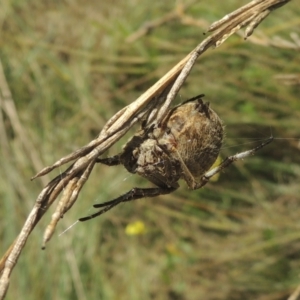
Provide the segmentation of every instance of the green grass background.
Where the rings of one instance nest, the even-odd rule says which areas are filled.
[[[300,282],[300,169],[299,122],[300,116],[299,85],[289,85],[275,77],[280,74],[300,74],[299,48],[285,47],[283,41],[277,46],[271,46],[270,41],[277,37],[295,44],[291,34],[300,36],[300,7],[298,1],[293,1],[272,14],[255,32],[255,43],[234,35],[219,48],[206,52],[197,63],[177,98],[177,103],[203,92],[226,124],[226,140],[221,153],[222,157],[254,147],[253,139],[265,139],[272,133],[277,140],[251,158],[236,163],[222,173],[217,181],[210,183],[201,190],[189,191],[183,181],[177,193],[151,199],[146,199],[122,205],[102,216],[89,222],[77,224],[63,235],[57,236],[79,218],[93,212],[92,204],[112,199],[135,186],[151,186],[146,181],[136,176],[131,176],[121,167],[97,166],[72,209],[65,215],[45,251],[40,250],[43,232],[54,210],[48,212],[32,233],[13,273],[7,299],[122,299],[126,300],[167,299],[173,300],[194,299],[259,299],[263,300],[286,299]],[[21,131],[16,129],[16,120],[2,110],[0,188],[0,254],[4,252],[19,232],[42,186],[62,170],[55,171],[44,179],[29,180],[38,170],[86,144],[97,135],[107,120],[117,111],[134,100],[162,76],[201,41],[207,26],[248,1],[196,1],[184,12],[194,21],[189,24],[178,18],[163,24],[132,43],[127,43],[125,39],[147,22],[162,17],[176,9],[178,1],[117,0],[113,1],[79,0],[51,1],[29,0],[2,0],[0,14],[0,57],[21,124]],[[125,227],[138,219],[146,225],[146,233],[131,237],[125,233]],[[118,153],[132,132],[113,147],[106,155]]]

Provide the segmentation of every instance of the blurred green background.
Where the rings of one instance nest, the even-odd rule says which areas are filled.
[[[65,216],[44,252],[40,248],[44,230],[51,217],[52,209],[47,213],[32,234],[13,273],[7,299],[170,299],[175,300],[192,299],[259,299],[263,300],[286,299],[300,282],[300,158],[299,154],[300,84],[300,7],[298,1],[293,1],[270,15],[255,32],[254,37],[245,42],[241,36],[233,36],[219,48],[206,52],[199,60],[177,98],[177,103],[203,92],[226,124],[226,140],[221,154],[222,158],[253,147],[272,133],[276,140],[253,157],[236,163],[222,173],[219,178],[201,190],[189,191],[184,181],[176,193],[152,199],[146,199],[122,205],[102,216],[88,222],[76,224],[64,234],[58,235],[80,218],[93,212],[93,204],[112,199],[136,186],[151,186],[146,180],[128,174],[122,167],[96,166],[73,208]],[[63,1],[17,0],[2,0],[0,14],[0,57],[5,77],[0,80],[2,94],[7,80],[13,101],[1,102],[0,135],[1,150],[0,163],[0,253],[2,254],[18,234],[42,186],[64,169],[56,170],[48,176],[31,182],[30,178],[43,167],[88,143],[97,135],[107,120],[122,107],[132,102],[204,39],[203,34],[209,24],[249,1],[191,1],[161,1],[131,0],[125,1],[67,0]],[[132,35],[147,22],[160,19],[162,23],[147,34],[134,39]],[[134,130],[112,148],[107,155],[117,154]],[[138,223],[142,229],[131,235],[129,228],[138,229]]]

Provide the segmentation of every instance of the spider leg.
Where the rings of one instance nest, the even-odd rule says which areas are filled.
[[[233,163],[234,161],[241,160],[248,157],[253,155],[258,151],[273,141],[273,136],[267,139],[267,140],[256,147],[252,149],[230,156],[224,159],[221,164],[205,173],[202,177],[200,181],[193,187],[190,188],[194,189],[198,189],[204,186],[210,179],[212,177],[216,174],[220,172],[227,167]]]
[[[106,212],[122,202],[126,202],[139,199],[146,197],[155,197],[159,195],[166,194],[168,194],[172,192],[178,188],[176,187],[166,187],[162,188],[134,188],[132,189],[128,192],[113,200],[99,204],[95,204],[94,207],[97,208],[103,207],[104,208],[95,213],[89,216],[85,217],[79,219],[79,221],[86,221],[94,218]]]
[[[101,163],[109,166],[113,166],[121,164],[120,160],[120,156],[118,155],[116,155],[111,157],[105,158],[98,158],[96,159],[96,163]]]

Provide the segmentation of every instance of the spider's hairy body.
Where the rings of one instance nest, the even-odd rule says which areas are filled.
[[[138,174],[160,187],[178,187],[178,179],[185,179],[190,188],[193,188],[190,177],[197,179],[203,175],[211,166],[217,158],[222,144],[223,136],[223,127],[222,122],[216,113],[210,108],[208,103],[203,103],[201,97],[193,101],[188,101],[176,107],[170,111],[162,125],[154,129],[148,130],[143,130],[134,136],[125,146],[120,156],[120,161],[126,168],[129,172]],[[187,169],[190,174],[186,174]]]
[[[210,170],[218,155],[221,148],[224,134],[224,128],[221,120],[215,112],[209,107],[209,103],[203,103],[202,98],[205,95],[201,95],[188,100],[168,111],[167,115],[159,124],[147,126],[143,128],[128,141],[121,153],[112,157],[104,158],[100,158],[96,161],[110,166],[122,164],[129,172],[140,175],[153,183],[157,187],[149,188],[133,188],[126,193],[110,201],[94,205],[95,208],[101,208],[99,211],[89,216],[79,219],[81,221],[86,221],[102,214],[114,207],[120,203],[148,197],[154,197],[165,194],[171,193],[179,187],[178,181],[183,178],[191,189],[198,189],[204,186],[209,180],[213,176],[227,167],[232,163],[237,160],[243,159],[254,154],[273,140],[272,136],[264,142],[252,149],[228,157],[218,166]]]

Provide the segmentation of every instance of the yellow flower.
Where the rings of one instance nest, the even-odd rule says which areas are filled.
[[[146,228],[144,223],[141,221],[137,221],[130,223],[126,226],[125,231],[126,234],[129,235],[140,235],[145,233],[146,232]]]

